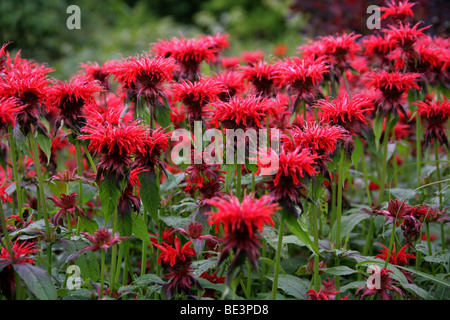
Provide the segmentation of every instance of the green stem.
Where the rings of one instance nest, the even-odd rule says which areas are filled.
[[[435,156],[435,161],[437,177],[438,181],[441,181],[441,176],[439,162],[439,145],[437,140],[436,138],[434,142]],[[438,183],[439,199],[439,205],[440,209],[442,209],[443,201],[442,192],[442,188],[441,183]]]
[[[387,162],[388,152],[388,144],[390,132],[389,130],[385,130],[383,140],[383,156],[381,166],[382,164],[379,182],[380,186],[379,197],[377,203],[380,204],[384,201],[385,187],[388,164]],[[388,113],[386,119],[386,129],[388,128],[390,121],[391,117],[390,113]]]
[[[78,140],[76,140],[75,143],[76,154],[77,170],[77,175],[79,176],[78,181],[79,192],[78,197],[80,206],[82,206],[83,202],[83,191],[82,182],[81,178],[83,174],[83,165],[81,147],[81,142]]]
[[[101,249],[101,273],[100,290],[100,299],[104,298],[103,297],[104,284],[105,274],[105,250],[103,249]]]
[[[237,178],[236,183],[236,194],[237,198],[241,201],[241,181],[242,169],[240,164],[236,162],[236,174]]]
[[[8,138],[10,147],[11,163],[12,161],[14,181],[15,179],[16,190],[18,209],[19,216],[22,217],[22,196],[20,187],[20,183],[17,165],[16,152],[16,145],[13,133],[13,130],[11,125],[9,125],[9,132],[10,136]]]
[[[276,297],[278,285],[278,280],[280,269],[280,262],[282,246],[283,235],[284,225],[284,220],[283,213],[281,213],[280,216],[279,230],[277,247],[275,261],[274,273],[272,291],[272,300],[276,300]]]
[[[341,149],[340,158],[338,165],[338,178],[337,195],[336,218],[336,248],[340,250],[341,244],[341,225],[342,205],[342,200],[343,188],[345,180],[344,165],[345,158],[344,157],[344,151],[345,150]]]
[[[110,271],[110,287],[111,291],[113,291],[115,286],[115,273],[116,269],[117,251],[117,244],[116,244],[112,246],[111,251],[111,264]],[[118,216],[117,207],[115,211],[114,209],[113,218],[113,235],[117,232],[118,226]]]
[[[145,274],[146,273],[147,249],[147,243],[144,241],[142,241],[141,263],[141,276]],[[145,208],[144,207],[143,214],[144,224],[146,227],[147,229],[147,212]]]
[[[370,190],[370,186],[368,177],[367,164],[366,162],[364,150],[361,156],[361,164],[364,176],[366,193],[367,197],[368,205],[371,206],[372,206],[372,200]],[[363,149],[363,143],[360,139],[360,142]]]
[[[393,226],[388,249],[388,253],[386,257],[385,266],[385,268],[387,268],[390,258],[392,251],[394,241],[395,237],[396,221],[396,217],[392,223]]]
[[[311,212],[311,221],[310,219],[311,230],[313,234],[314,239],[314,243],[317,248],[319,247],[318,231],[317,218],[317,210],[318,210],[317,206],[313,206],[313,208]],[[317,293],[319,290],[321,285],[320,281],[321,281],[319,273],[319,256],[316,254],[314,254],[314,272],[313,277],[314,289]]]
[[[351,95],[350,88],[347,76],[345,70],[343,73],[344,82],[348,95],[349,99],[351,99]]]
[[[422,160],[421,133],[421,124],[420,117],[416,116],[416,164],[417,182],[418,186],[420,186],[421,178],[421,164]]]
[[[119,249],[117,261],[116,266],[115,279],[114,283],[119,283],[120,271],[121,273],[122,265],[122,260],[124,248],[124,242],[120,242],[122,243],[119,243]]]
[[[247,260],[246,265],[247,263],[247,274],[248,272],[247,279],[247,284],[246,286],[249,297],[249,298],[251,297],[252,281],[252,268],[250,264]]]
[[[83,147],[83,148],[85,152],[85,154],[87,157],[91,167],[95,175],[96,173],[97,175],[97,169],[91,155],[90,154],[88,149],[84,146]]]
[[[8,250],[11,261],[13,261],[14,254],[9,236],[9,235],[6,223],[6,219],[3,208],[3,203],[0,199],[0,224],[2,228],[4,239],[6,243],[6,246]]]

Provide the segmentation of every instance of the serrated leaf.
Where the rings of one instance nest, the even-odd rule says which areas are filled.
[[[347,275],[355,273],[359,272],[358,271],[350,268],[347,266],[339,266],[337,267],[333,267],[327,268],[323,270],[324,272],[333,275],[339,275],[339,276],[343,275]]]
[[[38,127],[36,131],[36,139],[37,143],[42,151],[44,152],[47,158],[47,166],[50,162],[51,154],[52,142],[50,138],[41,127]]]
[[[309,281],[301,278],[290,275],[284,275],[280,274],[278,278],[278,288],[282,290],[286,293],[298,299],[305,300],[308,298],[306,292],[309,288]],[[269,276],[267,278],[273,282],[273,277]]]
[[[41,268],[28,263],[23,263],[19,264],[15,264],[14,269],[20,277],[27,287],[38,299],[43,300],[57,300],[57,294],[56,289],[53,284],[50,277],[46,271]]]
[[[143,217],[142,215],[136,215],[136,217],[133,217],[132,222],[132,233],[138,238],[147,244],[150,244],[149,233]],[[145,212],[142,214],[146,214]]]
[[[140,196],[144,206],[147,211],[156,223],[159,219],[158,214],[160,203],[160,192],[159,183],[157,180],[156,173],[154,170],[142,172],[137,176],[141,184],[140,191]]]
[[[131,236],[132,234],[132,225],[133,223],[131,214],[127,214],[123,215],[119,215],[118,218],[118,229],[120,236]]]
[[[315,245],[309,236],[309,234],[304,230],[303,230],[298,221],[293,215],[283,209],[282,213],[284,216],[285,221],[288,228],[294,235],[298,237],[300,241],[306,245],[309,249],[315,253],[315,254],[320,255],[318,248]]]
[[[121,192],[118,184],[114,180],[111,176],[107,176],[100,182],[99,191],[100,199],[103,213],[105,218],[105,226],[113,214],[115,210],[117,210],[118,201],[121,195]]]
[[[342,216],[341,221],[341,240],[348,236],[354,228],[357,225],[362,221],[371,217],[368,213],[355,213],[350,215],[344,216]],[[337,225],[335,223],[332,228],[331,236],[332,234],[332,239],[336,239],[336,229]]]
[[[414,284],[409,283],[405,283],[401,285],[403,286],[402,287],[414,294],[415,294],[422,298],[426,300],[433,300],[435,299],[433,296],[423,289]]]

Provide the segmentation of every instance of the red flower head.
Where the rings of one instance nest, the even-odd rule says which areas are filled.
[[[396,43],[397,46],[402,50],[406,52],[412,50],[415,43],[418,39],[426,37],[423,31],[431,27],[431,25],[420,29],[417,29],[420,23],[420,22],[415,25],[411,28],[409,23],[405,25],[400,22],[398,28],[393,26],[389,25],[389,29],[383,29],[383,31],[390,40]]]
[[[361,287],[357,290],[356,295],[358,295],[360,291],[363,291],[361,298],[369,297],[373,295],[378,293],[382,300],[392,300],[392,293],[397,293],[404,297],[404,294],[401,289],[391,284],[391,278],[389,274],[394,272],[383,267],[380,271],[377,266],[376,268],[371,270],[373,278],[373,280],[370,287],[366,285]],[[391,292],[389,294],[388,290]]]
[[[309,300],[330,300],[327,294],[321,288],[317,293],[314,289],[310,289],[307,291],[308,297],[309,295]]]
[[[448,148],[450,148],[447,136],[445,130],[447,121],[450,116],[450,101],[445,98],[442,100],[431,100],[424,102],[420,101],[420,102],[413,103],[418,106],[418,112],[419,116],[425,120],[426,125],[426,129],[424,137],[425,142],[423,147],[425,150],[432,141],[437,140],[442,147],[444,145]]]
[[[90,235],[90,234],[86,232],[81,232],[92,245],[84,248],[72,254],[67,257],[66,262],[76,259],[82,253],[90,251],[94,252],[102,249],[106,252],[108,248],[112,247],[112,246],[129,238],[130,237],[120,237],[119,232],[115,232],[114,237],[111,232],[107,229],[99,229],[95,231],[94,235]]]
[[[49,89],[46,99],[46,103],[48,110],[50,107],[57,108],[59,111],[60,115],[56,121],[63,120],[67,127],[73,130],[77,131],[84,126],[85,122],[84,114],[83,110],[85,105],[92,104],[96,104],[94,94],[102,89],[101,88],[98,81],[88,81],[84,76],[76,76],[68,82],[63,82],[59,81]]]
[[[27,242],[19,242],[19,240],[16,240],[13,245],[12,248],[13,253],[13,257],[11,257],[9,251],[6,247],[2,247],[0,253],[0,263],[6,262],[7,264],[11,264],[36,263],[30,255],[40,250],[35,248],[35,244]]]
[[[272,218],[278,208],[277,204],[271,203],[271,199],[267,196],[263,196],[259,199],[255,199],[253,195],[246,195],[241,203],[238,198],[231,195],[229,196],[219,197],[208,200],[209,204],[216,207],[219,211],[207,213],[210,216],[208,220],[210,225],[215,225],[216,233],[219,229],[219,225],[223,226],[225,234],[221,240],[224,245],[218,263],[219,264],[227,258],[232,250],[235,254],[233,260],[228,268],[227,277],[228,284],[236,267],[243,263],[246,256],[247,256],[251,265],[256,269],[259,255],[259,248],[260,244],[258,232],[262,232],[264,225],[274,225]]]
[[[365,80],[368,87],[369,88],[378,90],[380,94],[376,101],[376,107],[378,112],[381,112],[382,117],[391,112],[397,113],[400,112],[407,116],[406,111],[406,107],[401,104],[401,100],[408,92],[410,88],[420,89],[416,82],[420,76],[419,74],[411,73],[389,72],[385,70],[373,71],[367,73]]]
[[[263,60],[264,56],[265,56],[265,52],[261,50],[256,50],[254,51],[243,51],[242,54],[241,58],[243,62],[250,66],[255,64],[262,60]]]
[[[202,251],[206,241],[218,243],[217,237],[207,234],[203,236],[203,230],[204,228],[202,224],[197,222],[191,222],[188,226],[187,230],[180,228],[174,229],[172,233],[180,233],[188,237],[192,242],[194,246],[194,249],[198,257]]]
[[[338,142],[343,140],[348,137],[348,132],[340,126],[332,126],[313,123],[306,123],[304,127],[300,128],[295,126],[291,132],[296,146],[299,146],[304,149],[309,149],[314,154],[319,156],[316,160],[319,170],[327,179],[331,179],[331,177],[326,162],[332,160],[328,157],[335,152]],[[292,145],[291,150],[295,149]],[[290,139],[287,143],[291,143]]]
[[[173,78],[173,73],[178,70],[178,66],[175,60],[171,58],[166,58],[159,56],[152,58],[146,55],[136,58],[130,57],[114,64],[114,65],[110,67],[111,71],[114,75],[114,79],[116,79],[126,87],[134,89],[133,93],[138,97],[142,96],[148,99],[152,103],[159,101],[157,96],[164,94],[164,91],[161,85],[165,82],[171,81]]]
[[[86,78],[89,81],[99,81],[104,90],[108,91],[111,90],[111,87],[108,79],[111,74],[110,63],[106,62],[101,66],[96,62],[88,62],[86,63],[81,63],[81,68],[82,68]]]
[[[408,245],[403,246],[397,254],[396,248],[394,242],[390,257],[389,258],[389,263],[394,265],[403,266],[407,266],[408,262],[408,259],[416,259],[416,257],[412,254],[405,253],[405,251],[408,246]],[[382,244],[380,242],[380,244],[384,249],[381,250],[381,254],[376,255],[375,258],[379,258],[385,260],[386,262],[389,249]]]
[[[322,99],[318,101],[318,105],[315,107],[322,111],[321,120],[325,123],[341,126],[347,130],[353,135],[359,135],[363,132],[368,130],[366,118],[366,113],[370,112],[373,108],[373,104],[371,99],[363,97],[355,97],[351,99],[346,95],[342,95],[335,99],[327,100]]]
[[[186,107],[186,111],[191,129],[193,132],[194,125],[194,121],[202,121],[203,117],[204,107],[209,103],[217,99],[217,95],[227,90],[226,86],[213,78],[202,78],[198,81],[193,83],[189,81],[181,80],[181,82],[172,85],[172,89],[174,93],[174,99],[177,101],[182,101]]]
[[[324,74],[328,72],[329,67],[325,62],[323,58],[315,59],[317,60],[300,59],[296,57],[292,57],[279,65],[278,69],[275,73],[275,77],[278,79],[279,87],[287,87],[291,93],[297,95],[297,99],[305,100],[307,104],[311,104],[315,100],[316,90],[322,80],[323,82]]]
[[[14,98],[0,98],[0,131],[2,130],[7,131],[9,123],[14,128],[16,123],[15,118],[17,112],[21,111],[24,107],[19,105],[17,100]]]
[[[243,66],[241,67],[243,79],[249,82],[252,86],[255,94],[260,95],[264,97],[270,97],[274,95],[274,90],[277,85],[277,79],[276,75],[279,69],[279,64],[267,61],[260,60],[249,66]]]
[[[363,38],[362,43],[364,50],[364,54],[370,57],[378,57],[384,60],[387,54],[394,50],[396,46],[396,43],[391,37],[379,35],[368,35]]]
[[[51,198],[46,198],[53,202],[55,206],[59,208],[57,212],[52,218],[52,224],[57,225],[63,226],[65,221],[63,219],[69,219],[68,223],[72,224],[72,218],[80,218],[80,216],[86,217],[83,210],[78,207],[79,205],[76,192],[69,195],[65,194],[60,194],[60,197],[54,196]]]
[[[271,99],[253,95],[250,95],[243,99],[238,96],[231,98],[228,102],[220,101],[213,102],[211,105],[211,121],[217,129],[219,126],[220,121],[224,127],[229,129],[234,128],[260,128],[264,126],[261,122],[265,120],[267,116],[275,114],[275,105]]]
[[[215,38],[202,37],[198,38],[191,38],[187,39],[183,37],[179,38],[173,38],[170,40],[161,40],[153,45],[153,51],[159,56],[167,58],[171,57],[179,62],[181,66],[180,74],[176,78],[189,80],[190,81],[196,81],[200,76],[200,65],[202,61],[210,62],[216,60],[216,54],[219,49],[218,42],[216,41],[211,41]]]
[[[80,135],[79,138],[89,140],[89,150],[100,154],[100,161],[98,165],[97,178],[98,181],[103,173],[114,174],[118,183],[126,175],[127,167],[130,163],[132,155],[137,151],[144,152],[144,140],[146,128],[137,121],[129,123],[121,122],[116,124],[95,122],[89,123],[81,130],[87,134]]]
[[[36,125],[37,124],[40,112],[40,106],[44,100],[47,93],[48,85],[50,82],[46,75],[53,70],[42,65],[37,65],[33,63],[26,61],[15,68],[8,71],[5,76],[0,78],[0,97],[5,98],[16,98],[18,103],[24,107],[16,113],[16,119],[25,135],[30,131],[32,125]]]
[[[308,195],[307,188],[303,181],[314,176],[318,173],[314,167],[319,156],[312,154],[310,150],[299,147],[292,151],[282,148],[279,155],[272,151],[271,157],[278,157],[278,167],[275,172],[270,172],[267,164],[262,163],[266,161],[262,161],[267,155],[266,151],[262,151],[258,160],[258,170],[256,174],[263,172],[267,175],[275,174],[275,178],[267,183],[267,187],[269,191],[269,196],[272,202],[277,202],[286,207],[290,213],[297,217],[299,216],[296,206],[298,205],[304,213],[304,208],[300,198],[305,197],[308,201],[312,201]]]
[[[161,170],[165,171],[165,167],[163,162],[161,159],[161,154],[167,150],[169,144],[169,140],[172,132],[164,132],[164,129],[158,128],[154,130],[147,130],[146,134],[142,138],[142,148],[136,149],[135,154],[135,158],[133,164],[134,168],[138,167],[147,169],[153,172],[155,165],[158,166]]]
[[[352,33],[348,34],[344,32],[341,34],[337,34],[333,36],[320,37],[323,47],[322,48],[323,52],[327,58],[328,62],[338,71],[343,71],[348,68],[349,64],[353,60],[360,49],[360,45],[355,42],[362,35]]]
[[[398,198],[397,199],[393,199],[389,201],[388,205],[386,210],[374,210],[375,215],[376,214],[380,214],[386,216],[388,220],[388,222],[392,221],[396,221],[397,222],[404,218],[405,214],[412,208],[404,201],[399,201]]]
[[[223,84],[225,87],[223,92],[219,93],[217,97],[222,101],[229,101],[229,99],[244,92],[245,88],[245,84],[243,80],[242,73],[238,71],[232,70],[225,70],[225,71],[218,73],[214,76],[214,79]]]
[[[385,20],[391,16],[394,21],[398,21],[405,24],[407,18],[415,16],[411,8],[417,3],[409,3],[409,0],[400,1],[396,2],[393,0],[386,0],[386,7],[380,7],[380,11],[384,12],[380,19],[381,20]]]
[[[182,248],[179,238],[175,235],[175,248],[165,242],[163,245],[153,244],[162,251],[158,258],[158,263],[163,266],[167,278],[170,279],[168,283],[163,286],[163,290],[166,299],[170,299],[175,293],[183,291],[189,293],[194,285],[201,287],[197,279],[192,275],[191,260],[191,256],[195,256],[195,251],[190,247],[191,241],[186,242]]]

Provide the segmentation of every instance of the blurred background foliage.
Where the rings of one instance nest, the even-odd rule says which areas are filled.
[[[0,39],[2,43],[14,41],[8,48],[13,54],[21,48],[23,56],[41,62],[47,62],[57,70],[53,74],[56,78],[65,79],[78,70],[80,62],[95,61],[101,63],[107,60],[140,53],[148,50],[151,43],[158,40],[182,35],[189,37],[202,33],[214,34],[218,32],[230,34],[230,49],[225,52],[226,55],[238,55],[243,51],[263,50],[270,55],[279,44],[287,44],[289,55],[295,54],[296,48],[304,38],[333,33],[344,30],[365,33],[369,31],[365,26],[366,9],[369,4],[382,4],[382,1],[348,0],[211,0],[71,0],[0,0]],[[448,7],[445,0],[416,0],[416,7],[421,9],[421,15],[437,26],[435,33],[448,31]],[[81,10],[81,30],[70,30],[65,26],[70,14],[66,12],[68,5],[78,5]]]

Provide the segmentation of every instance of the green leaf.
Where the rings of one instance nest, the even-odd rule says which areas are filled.
[[[282,290],[286,293],[298,299],[305,300],[308,298],[306,292],[309,288],[309,281],[301,278],[290,275],[284,275],[280,274],[278,280],[278,288]],[[269,276],[267,278],[273,281],[273,277]]]
[[[283,209],[282,213],[284,216],[285,222],[290,231],[299,238],[299,240],[305,244],[309,249],[315,253],[315,254],[320,255],[318,248],[315,245],[309,236],[309,234],[304,230],[303,230],[298,221],[293,215],[288,212],[284,210]]]
[[[327,268],[323,270],[324,272],[333,275],[340,275],[338,276],[353,274],[353,273],[357,273],[359,271],[350,268],[347,266],[339,266],[337,267],[333,267]]]
[[[132,225],[133,223],[131,214],[127,214],[123,215],[119,215],[118,218],[118,229],[120,236],[131,236],[132,234]]]
[[[145,208],[148,212],[155,222],[158,222],[158,212],[160,204],[160,192],[159,183],[157,180],[155,170],[146,171],[139,174],[138,178],[141,184],[140,193],[141,199]]]
[[[97,193],[99,188],[93,185],[89,184],[84,184],[83,182],[82,186],[83,194],[83,199],[78,200],[83,202],[81,203],[85,203],[93,199]],[[77,195],[80,195],[78,182],[72,186],[69,191],[69,195],[71,193],[77,193]]]
[[[95,231],[99,229],[98,223],[93,219],[90,219],[86,217],[81,217],[81,228],[86,232],[87,232],[91,234],[95,233]]]
[[[422,277],[435,282],[444,286],[450,288],[450,283],[440,279],[434,276],[418,271],[417,270],[399,266],[396,266],[399,268],[416,274]]]
[[[150,244],[149,232],[148,231],[146,223],[145,225],[144,217],[141,215],[135,215],[137,216],[132,219],[132,233],[138,238],[147,244]],[[145,212],[142,214],[146,214]]]
[[[414,284],[409,283],[406,283],[402,284],[403,287],[404,288],[410,292],[426,300],[433,300],[435,299],[433,296],[423,289]]]
[[[171,119],[170,112],[171,114],[171,110],[167,108],[156,107],[154,110],[155,118],[157,122],[162,128],[167,128],[167,126],[169,131],[172,126],[173,126]]]
[[[36,131],[36,140],[40,148],[45,154],[47,157],[47,165],[49,164],[51,155],[52,142],[50,138],[43,129],[39,126],[38,127]]]
[[[13,130],[13,135],[16,143],[19,149],[23,152],[30,158],[32,159],[33,158],[30,151],[29,141],[28,140],[21,131],[18,126]]]
[[[115,210],[117,210],[118,201],[121,195],[121,192],[118,184],[114,180],[112,176],[108,175],[100,182],[99,191],[100,198],[102,209],[105,219],[105,226],[113,214]]]
[[[28,263],[23,263],[19,264],[15,264],[14,269],[20,277],[27,287],[38,299],[43,300],[57,300],[57,292],[55,287],[52,282],[50,277],[45,270],[41,268]]]
[[[341,221],[341,240],[348,236],[353,229],[357,225],[362,221],[371,217],[368,213],[355,213],[347,216],[342,216]],[[331,236],[332,234],[332,239],[336,239],[336,224],[334,224],[332,229]]]

